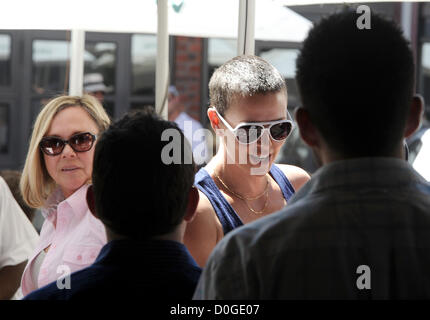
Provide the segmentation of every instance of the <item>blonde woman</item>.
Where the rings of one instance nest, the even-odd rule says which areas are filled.
[[[45,221],[42,227],[38,246],[29,260],[22,277],[22,291],[25,296],[32,291],[51,282],[56,281],[67,274],[81,269],[93,263],[102,247],[107,241],[103,224],[91,214],[86,202],[86,191],[91,179],[94,149],[97,138],[110,124],[109,118],[101,104],[93,96],[85,95],[81,97],[69,96],[61,96],[53,99],[42,109],[35,122],[27,156],[20,183],[20,187],[24,200],[30,207],[41,208]]]

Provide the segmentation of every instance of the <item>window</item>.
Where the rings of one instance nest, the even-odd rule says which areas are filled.
[[[146,35],[136,34],[132,36],[131,52],[132,66],[132,81],[131,88],[132,94],[138,94],[155,96],[155,79],[156,57],[157,44],[155,35]]]
[[[208,68],[209,66],[208,75],[208,79],[209,81],[215,69],[221,65],[237,55],[237,39],[231,39],[209,38],[208,41]]]
[[[85,47],[85,63],[84,74],[93,73],[100,73],[103,77],[103,81],[106,88],[106,93],[112,94],[115,93],[115,77],[116,55],[117,46],[115,43],[105,42],[86,42]]]
[[[280,71],[285,80],[287,85],[288,99],[288,106],[294,107],[298,106],[299,100],[295,78],[296,62],[299,53],[299,49],[278,48],[262,49],[259,55],[264,59],[273,65],[276,69]]]
[[[0,34],[0,86],[10,86],[11,84],[11,61],[10,57],[11,53],[11,39],[10,35]]]
[[[69,54],[70,46],[69,42],[65,41],[51,40],[33,40],[32,61],[32,88],[34,93],[39,94],[46,94],[53,95],[66,92],[68,91],[68,70],[67,66],[70,58]],[[83,57],[87,60],[88,56]]]
[[[101,101],[107,113],[112,117],[114,116],[114,111],[115,107],[112,95],[114,95],[116,91],[115,81],[116,73],[117,51],[117,45],[113,42],[104,42],[86,41],[85,45],[84,62],[85,60],[84,69],[84,74],[97,73],[101,75],[105,89],[105,96]]]
[[[422,47],[421,62],[422,85],[422,91],[424,96],[424,100],[426,105],[426,113],[430,113],[428,105],[430,100],[430,42],[425,42]]]
[[[4,103],[0,103],[0,153],[8,153],[9,129],[9,108],[8,104]]]

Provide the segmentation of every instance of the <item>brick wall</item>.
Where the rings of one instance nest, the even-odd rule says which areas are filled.
[[[181,100],[185,107],[187,113],[194,118],[200,121],[201,95],[202,73],[202,62],[203,40],[202,38],[181,37],[175,37],[175,44],[174,73],[171,83],[175,84],[181,95]]]

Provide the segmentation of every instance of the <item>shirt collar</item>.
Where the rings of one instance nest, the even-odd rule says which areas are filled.
[[[41,211],[44,218],[46,219],[52,218],[52,215],[57,212],[57,208],[59,204],[63,202],[67,202],[76,214],[80,214],[86,212],[88,208],[86,201],[86,193],[89,186],[88,184],[84,184],[84,185],[74,192],[72,195],[65,199],[61,190],[58,186],[54,191],[48,198],[45,203],[46,203],[44,207]]]
[[[41,210],[41,212],[44,218],[47,219],[51,218],[54,213],[56,212],[58,204],[64,200],[64,196],[60,188],[58,186],[54,191],[47,199],[44,206]]]
[[[312,175],[311,180],[302,187],[297,193],[294,198],[294,202],[310,193],[324,192],[330,189],[334,189],[361,188],[396,188],[407,185],[419,185],[428,186],[428,182],[416,172],[408,162],[404,160],[396,158],[380,157],[373,157],[371,158],[360,158],[337,161],[325,165],[319,169]]]
[[[88,184],[84,184],[83,186],[76,191],[70,196],[64,200],[64,201],[68,203],[73,210],[76,215],[84,215],[88,209],[88,206],[86,200],[86,196],[87,190],[89,186]]]
[[[130,259],[140,259],[140,256],[145,259],[157,259],[173,265],[179,262],[200,269],[196,262],[193,258],[184,244],[176,241],[168,240],[156,240],[152,239],[142,240],[122,239],[120,240],[111,240],[102,248],[95,262],[96,263],[111,263],[114,261],[117,263],[129,263]]]

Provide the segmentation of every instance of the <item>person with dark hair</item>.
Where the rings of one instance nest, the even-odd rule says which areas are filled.
[[[193,151],[194,160],[198,166],[203,166],[210,158],[210,154],[209,154],[204,130],[200,122],[188,115],[182,102],[182,97],[175,85],[170,85],[168,88],[168,121],[174,121],[183,132],[190,143]]]
[[[15,199],[29,220],[32,222],[35,214],[35,209],[28,206],[25,202],[21,194],[19,186],[21,176],[21,172],[16,170],[0,170],[0,176],[5,180],[9,187]]]
[[[124,117],[115,123],[100,137],[95,152],[92,177],[93,185],[87,192],[87,199],[90,209],[105,225],[108,242],[102,249],[94,264],[87,268],[72,274],[70,278],[70,289],[59,289],[55,282],[30,294],[24,299],[64,299],[68,300],[119,299],[149,299],[178,300],[191,299],[201,271],[182,242],[186,223],[193,219],[198,200],[198,192],[193,186],[195,165],[192,160],[192,150],[183,133],[173,122],[166,121],[149,112],[137,111]],[[164,156],[163,150],[173,143],[174,152],[179,152],[183,159],[191,160],[171,163]],[[170,142],[163,138],[165,133],[173,133],[174,139]],[[135,185],[148,186],[140,188]]]
[[[322,165],[314,174],[309,182],[298,192],[285,209],[237,230],[220,242],[206,265],[194,297],[198,299],[398,299],[430,298],[430,185],[405,160],[404,139],[412,134],[419,125],[423,102],[419,96],[414,95],[414,66],[412,52],[399,27],[375,14],[371,14],[371,29],[357,28],[358,13],[346,11],[326,17],[310,31],[297,60],[297,82],[303,105],[295,114],[302,138],[314,151]]]
[[[284,79],[276,68],[260,57],[249,55],[242,55],[229,60],[216,70],[212,76],[209,85],[211,105],[207,113],[214,131],[220,138],[220,144],[217,153],[208,164],[196,174],[195,185],[199,189],[200,197],[195,220],[187,226],[184,242],[200,266],[204,266],[208,257],[217,243],[231,230],[279,210],[285,206],[291,197],[310,177],[305,171],[297,167],[288,165],[275,165],[274,161],[280,149],[293,129],[292,119],[287,111],[287,89]]]
[[[103,104],[105,97],[105,96],[107,89],[106,85],[104,83],[104,78],[102,74],[100,73],[89,73],[84,75],[84,80],[83,78],[84,86],[84,91],[85,93],[93,96],[98,99],[101,104]]]

